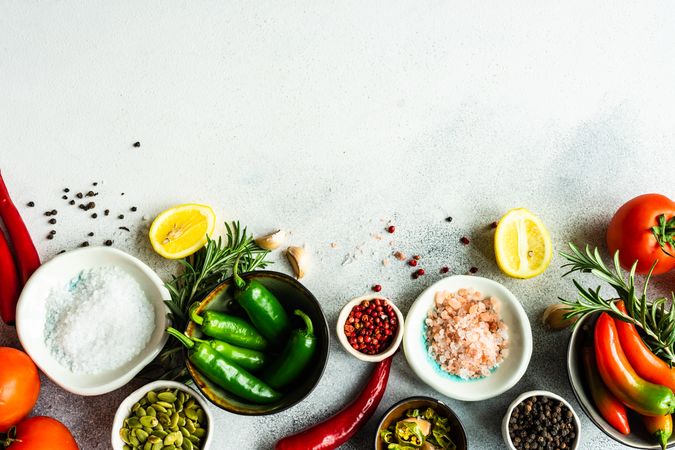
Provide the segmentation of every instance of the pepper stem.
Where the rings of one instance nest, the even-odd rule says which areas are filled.
[[[195,306],[191,307],[190,310],[190,319],[194,322],[201,326],[202,325],[204,321],[203,317],[198,315],[196,311],[197,307],[195,302]]]
[[[293,313],[298,316],[305,322],[306,326],[306,333],[309,335],[313,335],[313,324],[309,316],[300,310],[296,309]]]
[[[233,265],[233,278],[236,285],[241,291],[245,288],[246,284],[245,280],[244,280],[239,276],[238,271],[239,267],[239,263],[241,256],[241,254],[239,254],[236,259]]]
[[[656,437],[661,446],[663,450],[666,450],[668,442],[669,435],[664,431],[666,430],[660,430],[656,432]]]
[[[180,341],[183,345],[189,349],[191,349],[195,345],[193,340],[189,338],[189,337],[177,330],[171,327],[168,327],[165,331],[170,335],[174,337]]]

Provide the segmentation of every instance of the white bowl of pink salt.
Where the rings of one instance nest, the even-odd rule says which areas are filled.
[[[445,278],[426,289],[415,301],[408,312],[403,340],[404,352],[409,365],[420,379],[445,396],[464,401],[480,401],[500,395],[514,386],[521,378],[527,369],[532,352],[532,334],[528,318],[520,302],[506,287],[492,280],[474,276],[457,275]]]
[[[169,294],[159,277],[146,265],[138,259],[119,250],[106,247],[87,247],[62,254],[43,264],[26,283],[17,305],[16,327],[21,344],[37,365],[48,377],[66,390],[81,395],[101,395],[123,386],[159,354],[167,339],[164,329],[168,326],[167,309],[163,301],[169,299]]]

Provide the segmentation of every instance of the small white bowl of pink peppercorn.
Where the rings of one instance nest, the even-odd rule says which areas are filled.
[[[394,354],[402,342],[404,327],[404,318],[401,312],[392,301],[381,295],[375,294],[357,297],[346,304],[342,309],[337,321],[336,331],[338,339],[348,353],[363,361],[370,362],[379,362]]]

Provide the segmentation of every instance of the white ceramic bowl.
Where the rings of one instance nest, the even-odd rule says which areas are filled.
[[[512,413],[516,406],[524,400],[530,397],[537,396],[543,396],[557,400],[563,403],[572,412],[577,431],[574,443],[570,450],[577,450],[579,446],[581,430],[579,417],[570,404],[564,399],[558,395],[548,391],[540,390],[534,390],[519,395],[510,405],[507,409],[502,421],[502,436],[505,443],[509,450],[516,450],[516,449],[511,440],[508,428],[508,423]]]
[[[114,390],[128,383],[137,373],[157,356],[166,342],[168,336],[164,331],[168,324],[168,310],[163,302],[171,297],[160,278],[146,264],[122,251],[106,247],[88,247],[65,253],[55,257],[38,268],[25,285],[17,304],[16,325],[18,336],[23,347],[40,369],[52,380],[66,390],[81,395],[100,395]],[[155,329],[145,349],[130,361],[119,368],[94,375],[74,373],[62,365],[54,358],[44,342],[44,331],[46,316],[46,300],[52,288],[65,285],[83,270],[102,266],[116,266],[130,275],[137,281],[154,307],[155,315]]]
[[[121,428],[125,419],[130,415],[132,406],[146,395],[146,393],[152,390],[171,389],[179,389],[191,395],[199,404],[205,412],[207,419],[207,425],[206,434],[203,440],[200,449],[207,450],[211,447],[212,436],[211,427],[213,423],[213,417],[206,402],[201,395],[184,384],[173,381],[163,380],[158,380],[145,385],[133,392],[122,402],[118,408],[114,418],[111,433],[111,439],[113,450],[123,450],[124,444],[119,434]]]
[[[515,385],[526,371],[532,352],[532,334],[528,318],[522,306],[515,296],[501,284],[489,279],[473,276],[457,275],[442,279],[423,291],[411,307],[406,318],[406,326],[403,343],[406,358],[410,366],[420,379],[440,393],[452,398],[465,401],[479,401],[494,397],[506,391]],[[473,288],[487,297],[494,296],[501,301],[500,316],[508,327],[509,339],[509,351],[507,356],[488,377],[466,380],[446,372],[439,365],[428,353],[426,341],[426,327],[425,320],[433,305],[435,293],[439,291],[448,291],[455,292],[463,288]]]
[[[359,359],[368,362],[378,362],[383,360],[394,354],[400,345],[403,337],[404,329],[404,318],[401,312],[391,300],[381,295],[365,295],[354,299],[347,303],[342,309],[339,315],[336,326],[336,331],[338,339],[347,352]],[[350,313],[353,308],[365,300],[373,300],[376,299],[384,299],[391,305],[398,319],[398,328],[391,344],[386,350],[376,355],[368,355],[358,351],[350,345],[344,332],[344,327]]]

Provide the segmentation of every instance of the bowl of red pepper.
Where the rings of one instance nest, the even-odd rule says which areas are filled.
[[[337,320],[336,333],[340,342],[347,352],[359,359],[368,362],[379,362],[394,354],[402,342],[404,325],[404,318],[401,312],[392,301],[380,295],[364,295],[348,302],[342,309]]]
[[[188,372],[203,395],[217,407],[240,415],[264,415],[278,413],[299,403],[314,389],[323,374],[328,359],[329,333],[326,318],[318,301],[308,289],[295,279],[285,274],[272,271],[256,271],[232,277],[222,283],[190,310],[190,321],[184,333],[173,329],[166,330],[186,347]]]
[[[660,371],[665,377],[661,379],[675,383],[675,370],[653,358],[645,350],[643,339],[633,325],[614,318],[606,313],[595,313],[584,317],[578,322],[569,340],[567,359],[568,378],[573,391],[584,412],[595,425],[608,436],[619,443],[633,448],[646,449],[675,448],[675,438],[672,434],[672,411],[675,407],[675,397],[671,388],[646,379],[658,380]]]

